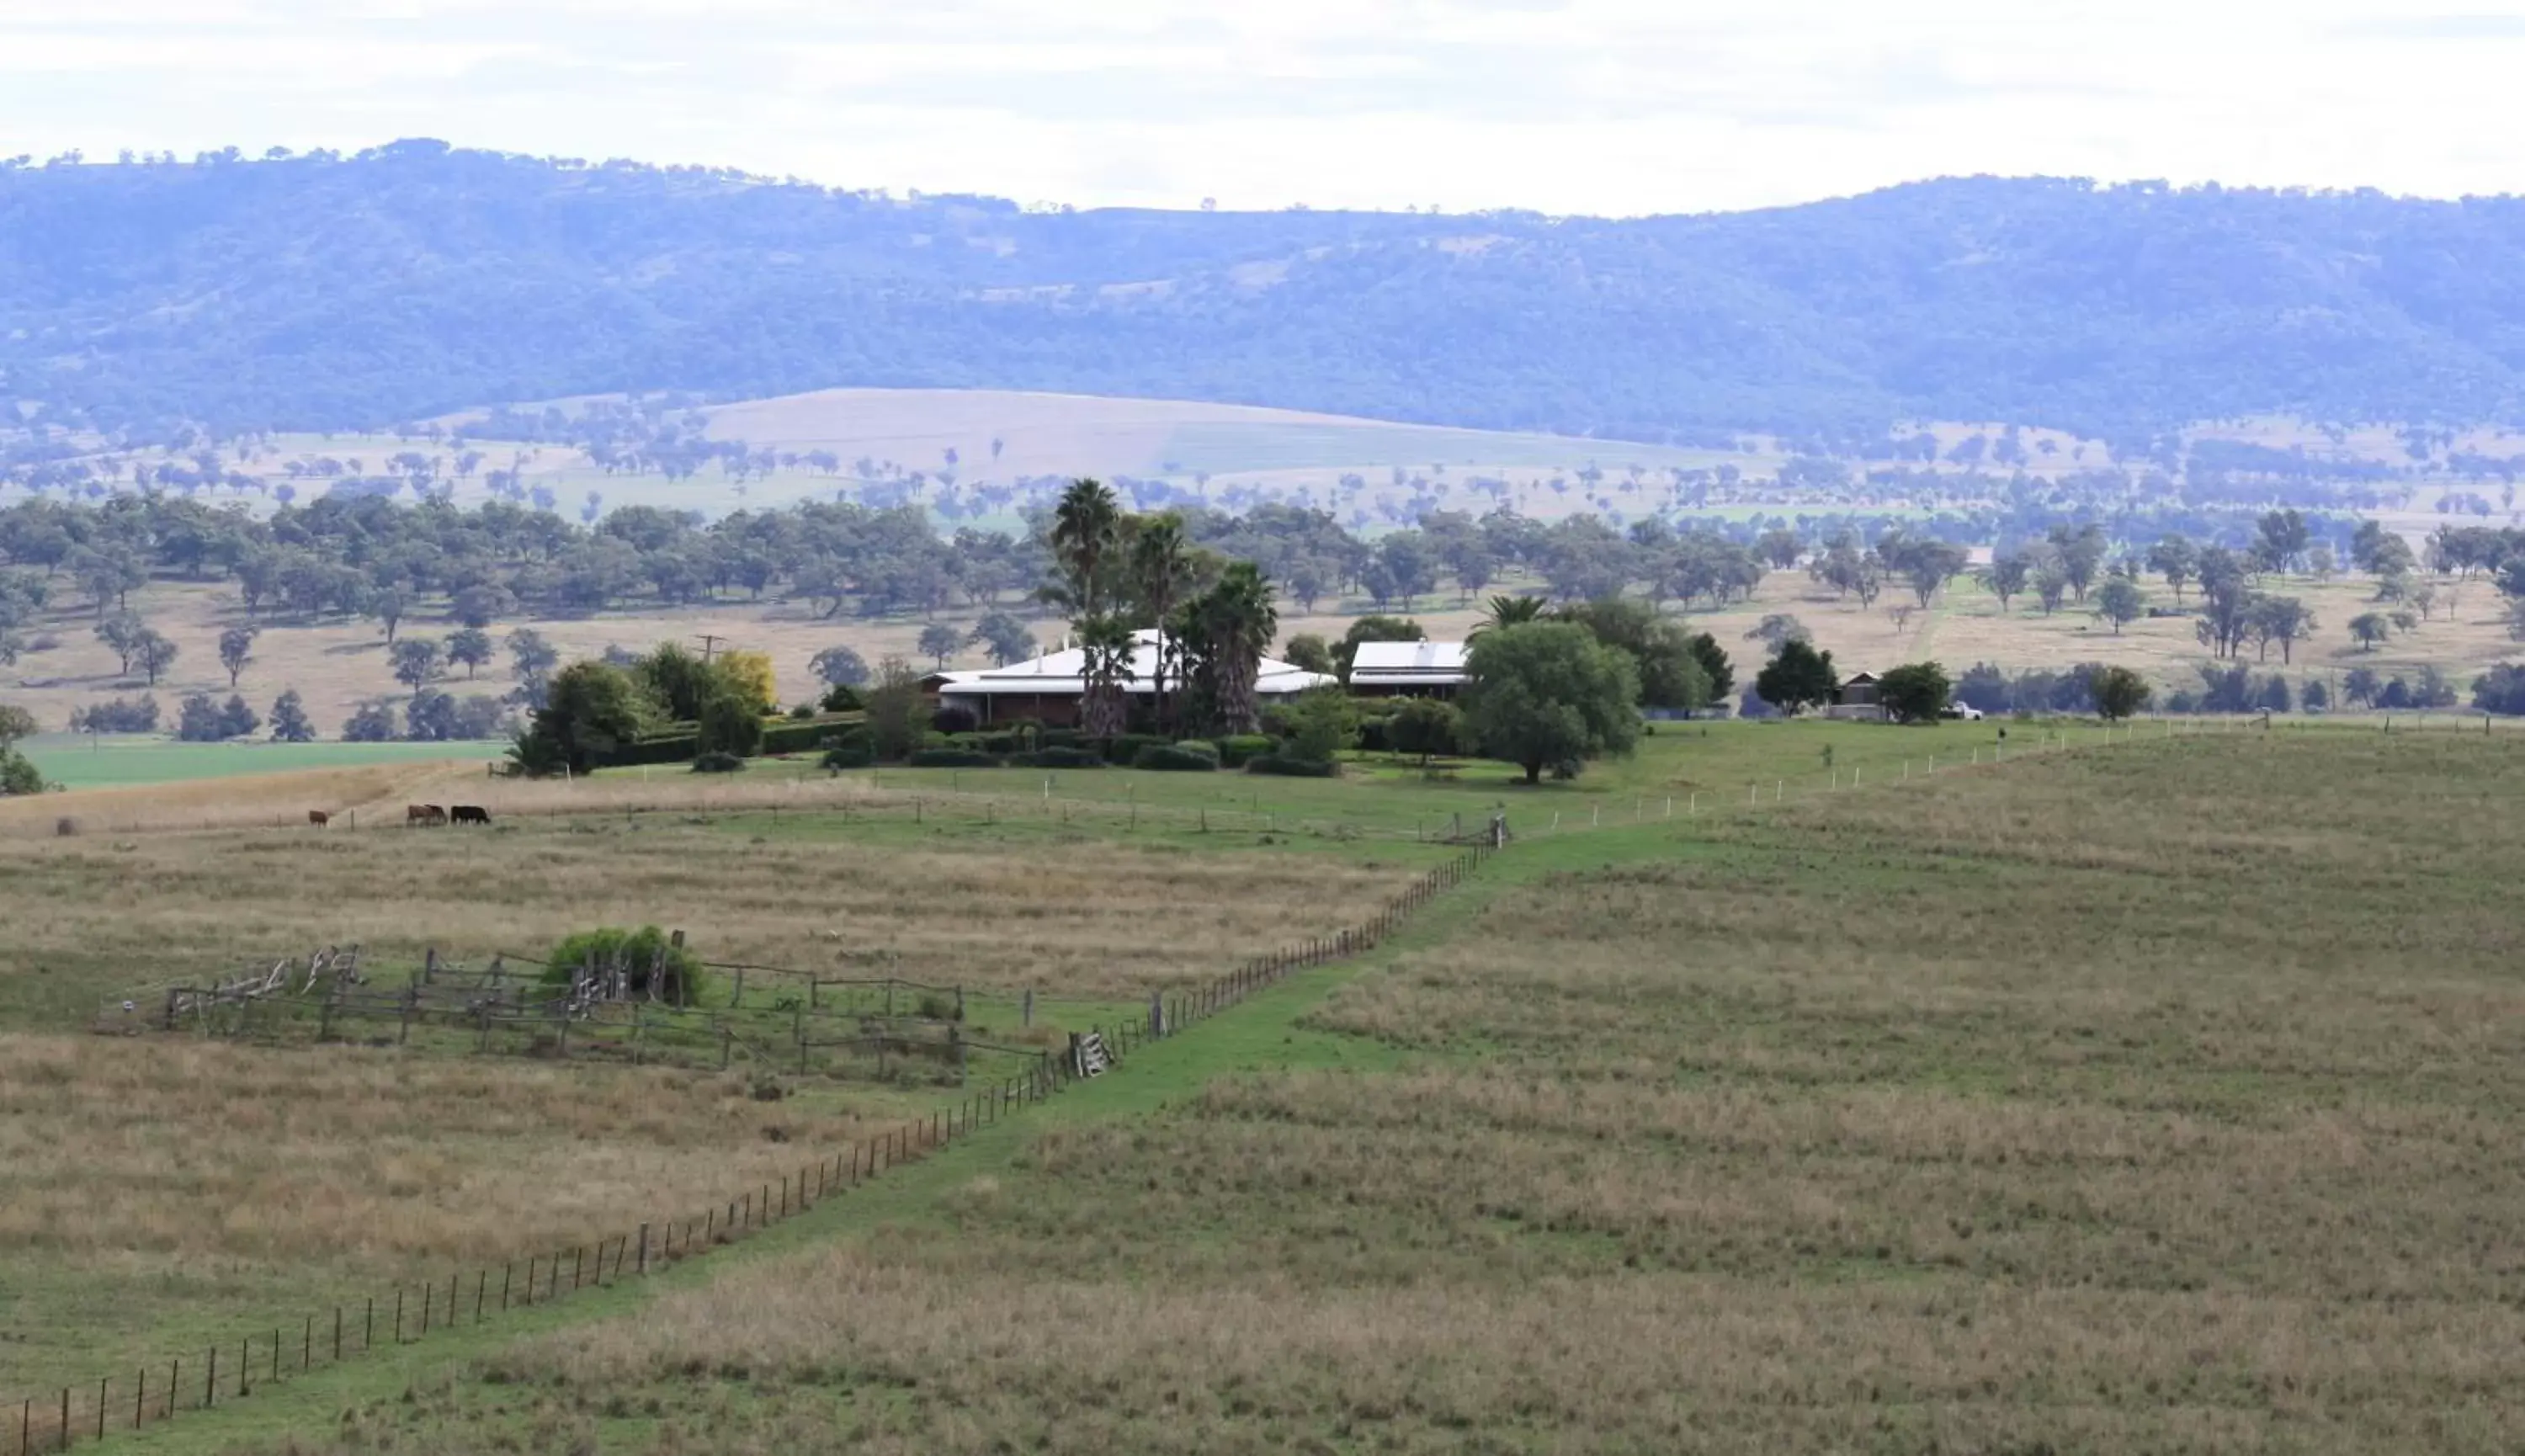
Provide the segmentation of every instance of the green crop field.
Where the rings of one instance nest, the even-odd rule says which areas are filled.
[[[46,734],[19,745],[49,780],[74,788],[159,784],[307,770],[499,758],[505,743],[182,743],[151,737]]]
[[[264,862],[320,899],[423,854],[412,881],[466,895],[465,856],[490,855],[506,920],[584,895],[610,856],[636,881],[732,851],[701,896],[744,898],[745,861],[772,866],[761,906],[849,884],[854,911],[952,947],[981,894],[1092,968],[1099,936],[1148,957],[1174,918],[1267,880],[1268,916],[1174,935],[1187,959],[1244,940],[1419,864],[1431,818],[1506,801],[1518,840],[1371,955],[1300,978],[1128,1060],[1111,1076],[713,1259],[510,1323],[315,1373],[120,1441],[164,1450],[1013,1451],[2511,1451],[2525,1434],[2525,1326],[2510,1295],[2525,981],[2508,888],[2525,869],[2525,830],[2492,810],[2525,784],[2525,739],[2340,728],[2199,732],[2012,724],[2003,764],[1996,726],[1665,725],[1638,758],[1525,791],[1483,765],[1444,779],[1382,764],[1336,782],[1096,772],[812,776],[765,763],[708,814],[690,784],[610,778],[580,787],[613,827],[521,824],[511,844],[375,830]],[[718,1145],[768,1111],[703,1077],[678,1084],[663,1152],[636,1161],[549,1069],[530,1068],[505,1123],[455,1115],[442,1151],[408,1130],[409,1191],[364,1199],[364,1222],[444,1239],[474,1226],[419,1214],[457,1177],[528,1221],[556,1199],[490,1147],[580,1144],[556,1178],[613,1191],[643,1177],[742,1178]],[[25,1072],[10,1103],[68,1120],[89,1075]],[[468,1061],[417,1059],[409,1108],[468,1098]],[[206,1048],[245,1059],[152,1072],[169,1085],[252,1083],[254,1048]],[[1063,899],[1167,875],[1192,878],[1072,922]],[[157,859],[132,869],[185,879],[189,920],[218,924],[221,884]],[[133,1285],[132,1315],[190,1332],[174,1283]],[[300,1106],[342,1068],[272,1069],[272,1105]],[[275,1204],[202,1240],[306,1237]],[[843,1125],[883,1105],[820,1089],[794,1114]],[[139,1216],[118,1213],[91,1240],[49,1234],[94,1269]],[[196,866],[279,837],[181,835]],[[322,1135],[348,1138],[368,1098],[335,1090]],[[537,883],[522,868],[559,851],[590,868]],[[180,1221],[182,1180],[158,1179],[148,1206]],[[954,880],[974,861],[1001,864],[987,892]],[[115,1167],[137,1178],[148,1161],[119,1132]],[[369,1266],[327,1243],[334,1278]]]

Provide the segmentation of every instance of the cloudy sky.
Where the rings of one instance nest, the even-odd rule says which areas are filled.
[[[2525,189],[2508,99],[2525,57],[2525,12],[2418,10],[2385,0],[2123,0],[2106,3],[1840,0],[0,0],[0,154],[367,145],[406,135],[562,156],[720,164],[849,186],[986,192],[1030,201],[1174,206],[1502,206],[1617,214],[1741,208],[1837,195],[1921,176],[1981,172],[2380,188],[2436,195]]]

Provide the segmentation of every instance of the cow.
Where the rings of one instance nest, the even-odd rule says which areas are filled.
[[[307,816],[308,822],[311,826],[321,828],[328,827],[330,815],[326,812],[319,810],[310,810]]]
[[[486,827],[491,824],[491,818],[487,810],[479,806],[457,805],[452,809],[451,822],[455,825],[478,824]]]
[[[433,805],[407,805],[407,826],[418,825],[427,826],[447,824],[449,818],[444,807]]]

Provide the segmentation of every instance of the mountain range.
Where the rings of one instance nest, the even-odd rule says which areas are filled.
[[[1804,206],[1736,214],[1608,219],[1481,214],[1025,209],[987,197],[860,193],[720,171],[529,158],[411,140],[362,153],[0,166],[0,391],[33,418],[161,436],[181,423],[223,430],[371,427],[485,404],[619,391],[674,391],[722,400],[843,385],[1034,389],[1254,404],[1423,423],[1687,444],[1757,430],[1830,444],[1931,419],[2014,423],[2129,440],[2210,420],[2275,413],[2333,423],[2512,423],[2525,416],[2525,201],[2095,184],[2073,179],[1949,178]]]

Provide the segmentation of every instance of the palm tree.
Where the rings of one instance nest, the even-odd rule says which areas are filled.
[[[1060,577],[1039,589],[1038,597],[1068,612],[1083,652],[1081,725],[1092,736],[1109,737],[1120,731],[1127,717],[1119,680],[1127,671],[1132,642],[1128,622],[1110,611],[1109,560],[1122,541],[1123,514],[1113,492],[1096,479],[1081,477],[1065,489],[1055,511],[1048,540]]]
[[[1189,605],[1186,614],[1222,727],[1231,733],[1254,732],[1258,720],[1256,689],[1260,658],[1277,634],[1277,613],[1270,584],[1258,567],[1248,561],[1229,564],[1213,589]]]
[[[1127,620],[1114,614],[1100,614],[1080,619],[1076,625],[1076,643],[1083,655],[1081,675],[1084,688],[1081,709],[1081,727],[1091,737],[1112,738],[1127,727],[1127,704],[1121,684],[1127,675],[1134,646],[1134,634]]]
[[[1483,621],[1476,625],[1467,635],[1476,635],[1492,629],[1534,623],[1545,619],[1549,605],[1544,597],[1494,595],[1488,599]]]
[[[1169,513],[1138,518],[1131,532],[1129,574],[1140,616],[1160,628],[1154,678],[1157,718],[1162,725],[1168,722],[1166,689],[1171,659],[1180,655],[1181,648],[1165,628],[1194,575],[1195,563],[1188,548],[1180,516]]]

